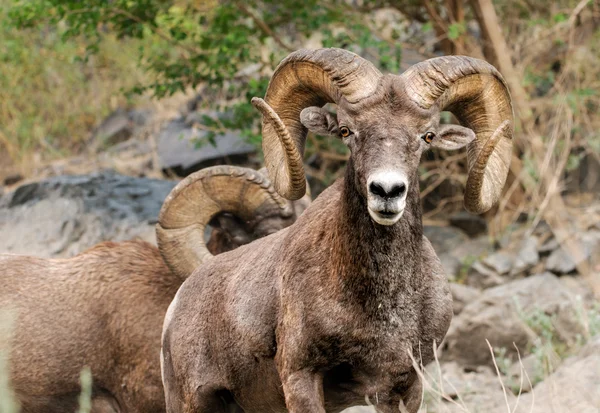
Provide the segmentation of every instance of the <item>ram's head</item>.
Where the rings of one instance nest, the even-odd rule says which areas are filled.
[[[513,116],[509,92],[501,75],[493,66],[481,60],[459,56],[438,57],[415,65],[401,75],[383,75],[369,62],[353,53],[339,49],[321,49],[296,51],[282,61],[272,76],[265,99],[253,98],[253,104],[263,113],[263,147],[266,165],[277,192],[287,199],[298,199],[305,194],[305,177],[302,159],[307,129],[318,133],[338,136],[352,150],[349,165],[357,189],[366,202],[369,214],[378,224],[391,225],[401,218],[409,192],[419,193],[414,179],[422,151],[430,147],[449,149],[468,148],[468,176],[464,200],[466,209],[477,214],[487,211],[498,201],[508,173],[512,148]],[[451,111],[463,125],[440,125],[441,111]],[[327,103],[334,103],[338,106],[335,116],[321,108]]]
[[[170,193],[163,204],[156,229],[158,246],[164,259],[172,271],[185,280],[195,268],[212,256],[231,250],[291,225],[310,203],[310,193],[305,193],[299,200],[292,202],[279,196],[268,179],[265,170],[256,171],[251,169],[233,166],[214,166],[197,172],[182,180]],[[209,224],[212,230],[206,243],[206,229]]]

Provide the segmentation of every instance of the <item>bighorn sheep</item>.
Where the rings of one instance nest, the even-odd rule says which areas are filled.
[[[45,259],[13,255],[0,255],[0,308],[16,317],[9,350],[10,381],[21,404],[23,413],[75,412],[77,406],[80,370],[86,365],[90,367],[93,377],[93,413],[123,412],[165,412],[165,406],[159,368],[160,335],[165,311],[187,274],[184,270],[200,262],[210,256],[203,239],[204,228],[212,216],[226,210],[244,219],[252,237],[264,235],[292,223],[308,201],[291,203],[278,196],[263,175],[250,169],[234,167],[214,167],[202,170],[186,178],[175,187],[164,204],[159,219],[157,238],[163,252],[165,261],[155,246],[139,241],[102,243],[73,258],[65,259]],[[162,228],[175,221],[190,231],[176,233]],[[231,248],[248,239],[238,239],[224,247]],[[171,272],[165,262],[173,266]]]
[[[439,260],[423,233],[417,168],[422,152],[432,146],[453,150],[468,145],[468,175],[465,197],[465,208],[476,213],[486,211],[498,200],[507,175],[512,145],[512,110],[509,92],[499,72],[486,62],[467,57],[440,57],[417,64],[401,75],[382,75],[371,63],[350,52],[338,49],[297,50],[281,62],[272,76],[264,101],[255,97],[252,102],[263,114],[263,147],[266,165],[278,192],[287,199],[297,199],[304,193],[305,181],[302,160],[306,129],[339,136],[352,151],[344,176],[322,193],[292,226],[217,257],[199,266],[180,288],[165,317],[161,353],[162,373],[168,412],[333,412],[369,401],[381,412],[418,411],[422,389],[411,358],[427,363],[433,359],[433,345],[442,342],[452,316],[451,294]],[[440,111],[451,110],[464,126],[439,124]],[[337,104],[337,117],[320,108],[328,102]]]

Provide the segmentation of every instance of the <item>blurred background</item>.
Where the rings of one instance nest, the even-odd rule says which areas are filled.
[[[427,377],[425,411],[489,409],[529,405],[532,387],[539,388],[540,411],[581,402],[583,407],[600,406],[600,115],[600,3],[596,0],[392,0],[388,1],[326,0],[203,1],[123,0],[0,0],[0,251],[45,256],[71,256],[100,241],[139,237],[153,241],[156,216],[163,200],[178,179],[206,166],[227,163],[261,168],[260,115],[250,104],[251,97],[264,95],[271,73],[282,58],[298,48],[339,47],[355,51],[385,72],[400,73],[413,64],[437,55],[460,54],[486,59],[502,72],[511,90],[515,112],[515,148],[508,179],[500,205],[483,216],[468,215],[462,208],[466,161],[465,153],[429,152],[421,161],[421,190],[426,230],[452,282],[456,316],[435,369],[444,371]],[[342,174],[348,152],[338,140],[308,134],[305,162],[313,198]],[[596,372],[591,377],[575,373],[582,368]],[[455,121],[446,112],[443,121]]]

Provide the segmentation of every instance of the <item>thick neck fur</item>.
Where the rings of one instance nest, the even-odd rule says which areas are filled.
[[[349,162],[347,168],[335,233],[332,257],[336,258],[333,267],[333,276],[337,278],[338,290],[344,300],[361,305],[367,314],[382,314],[404,304],[398,301],[407,291],[419,289],[422,256],[421,258],[423,228],[419,195],[419,182],[416,174],[411,178],[406,206],[403,216],[396,224],[389,226],[380,225],[374,222],[368,214],[366,200],[357,188],[353,164]]]

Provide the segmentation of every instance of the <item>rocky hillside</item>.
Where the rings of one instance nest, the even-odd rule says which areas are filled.
[[[583,226],[578,237],[584,247],[582,262],[575,262],[543,224],[530,234],[527,225],[516,229],[493,245],[489,240],[484,220],[461,213],[450,217],[450,226],[426,227],[425,232],[442,260],[451,281],[455,315],[447,336],[438,353],[439,361],[428,366],[422,371],[425,388],[424,412],[506,412],[506,403],[515,412],[596,412],[600,403],[600,304],[594,298],[587,282],[577,271],[584,264],[589,265],[595,275],[600,275],[600,223]],[[108,171],[87,175],[54,177],[38,182],[25,184],[0,196],[0,251],[49,257],[66,257],[74,255],[103,240],[121,240],[138,237],[154,242],[154,227],[162,202],[176,182],[163,180],[129,177]],[[354,408],[353,413],[372,411],[368,408]]]

